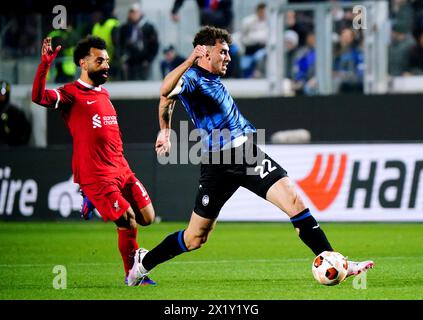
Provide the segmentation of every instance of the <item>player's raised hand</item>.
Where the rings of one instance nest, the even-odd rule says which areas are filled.
[[[204,45],[197,45],[193,50],[189,58],[189,60],[193,63],[198,59],[202,58],[202,57],[206,56],[207,52],[207,47]]]
[[[53,50],[51,44],[51,39],[52,38],[48,37],[43,40],[43,42],[41,56],[42,62],[47,64],[51,64],[53,62],[61,48],[61,46],[60,45],[56,47],[54,51]]]
[[[159,133],[157,138],[156,141],[155,147],[156,153],[160,156],[167,156],[170,152],[171,146],[169,129],[162,129]]]

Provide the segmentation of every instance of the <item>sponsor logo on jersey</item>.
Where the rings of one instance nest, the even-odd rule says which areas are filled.
[[[113,115],[111,116],[103,116],[103,125],[117,125],[117,117]]]
[[[97,114],[95,114],[92,118],[93,124],[93,128],[100,128],[102,127],[101,120],[100,116]]]
[[[95,114],[92,118],[93,124],[93,128],[101,128],[104,124],[104,126],[111,125],[116,125],[118,124],[117,120],[117,116],[113,115],[109,116],[103,116],[102,118],[97,114]]]

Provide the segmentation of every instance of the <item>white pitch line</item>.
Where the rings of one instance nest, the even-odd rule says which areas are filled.
[[[280,263],[293,262],[312,261],[311,259],[305,258],[289,258],[287,259],[246,259],[224,260],[200,260],[178,261],[171,261],[167,264],[211,264],[234,263]],[[0,267],[6,268],[19,267],[49,267],[57,265],[53,263],[45,263],[43,264],[0,264]],[[67,263],[62,265],[69,266],[90,266],[113,265],[120,265],[120,262],[106,262],[102,263]],[[378,256],[376,257],[371,257],[372,260],[389,260],[412,259],[423,259],[423,256],[419,257],[397,256],[390,256],[388,257]]]
[[[309,259],[303,258],[292,258],[290,259],[249,259],[227,260],[201,260],[179,261],[171,261],[167,264],[199,264],[232,263],[274,263],[289,262],[306,261]],[[41,267],[54,266],[54,263],[47,263],[43,264],[0,264],[0,267]],[[75,266],[88,266],[111,265],[116,265],[121,263],[119,262],[106,262],[104,263],[68,263],[62,265]]]

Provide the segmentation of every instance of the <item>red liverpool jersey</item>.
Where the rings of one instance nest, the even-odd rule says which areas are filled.
[[[94,183],[103,180],[113,179],[122,174],[131,172],[123,153],[123,146],[116,112],[110,100],[108,91],[102,87],[94,87],[80,80],[74,82],[53,90],[45,89],[45,76],[49,67],[40,63],[33,86],[32,98],[34,102],[43,106],[59,109],[73,139],[73,146],[72,169],[74,176],[74,181],[82,185]]]

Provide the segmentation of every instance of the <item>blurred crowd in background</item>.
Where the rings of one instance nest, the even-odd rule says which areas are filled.
[[[161,43],[156,26],[145,13],[141,1],[128,6],[126,21],[119,21],[115,15],[115,1],[96,1],[92,0],[81,4],[81,11],[72,10],[68,12],[66,30],[52,29],[51,15],[43,15],[42,33],[53,38],[53,45],[62,44],[63,48],[57,61],[55,71],[50,75],[55,82],[61,83],[73,80],[77,75],[77,69],[72,60],[73,50],[77,41],[86,35],[91,34],[103,37],[107,44],[112,66],[112,79],[116,81],[127,80],[152,80],[152,64],[159,63],[162,77],[185,58],[177,50],[174,43]],[[265,1],[258,3],[251,15],[241,17],[240,28],[234,29],[233,22],[235,13],[232,0],[197,0],[200,25],[212,25],[228,29],[233,34],[234,42],[231,46],[232,65],[226,77],[233,78],[265,78],[266,43],[269,35],[268,6]],[[403,76],[423,73],[423,0],[390,0],[390,16],[392,28],[392,37],[389,48],[389,74],[393,76]],[[315,86],[315,35],[312,12],[288,11],[285,16],[285,76],[292,80],[298,93],[312,94]],[[337,0],[328,0],[334,4],[333,11],[334,29],[333,40],[334,56],[333,67],[335,83],[339,91],[361,91],[363,74],[363,54],[362,49],[363,39],[361,31],[352,29],[353,10],[339,8],[336,3],[349,1]],[[2,43],[0,55],[4,58],[11,57],[37,56],[40,47],[34,26],[37,14],[3,16],[1,21],[2,27],[1,37]],[[174,0],[173,6],[169,10],[168,18],[177,23],[181,20],[180,11],[186,0]],[[311,1],[291,0],[288,3],[300,3]]]
[[[100,1],[92,0],[68,2],[66,29],[53,29],[51,9],[48,1],[37,4],[37,12],[31,12],[31,1],[17,0],[17,6],[23,10],[24,14],[0,14],[0,54],[1,60],[38,57],[41,43],[35,27],[41,21],[42,35],[52,37],[53,46],[62,45],[62,49],[48,77],[50,82],[63,83],[75,80],[78,76],[78,69],[73,62],[73,51],[78,40],[90,34],[102,37],[107,43],[111,66],[111,81],[153,80],[152,72],[154,64],[158,64],[161,78],[182,62],[186,57],[177,50],[175,43],[163,43],[159,36],[161,30],[150,19],[144,10],[142,1],[128,4],[126,20],[122,21],[115,16],[115,0]],[[230,30],[234,41],[230,48],[230,52],[232,60],[226,78],[266,78],[266,46],[269,36],[269,28],[268,1],[258,2],[250,14],[240,17],[238,27],[234,27],[235,12],[232,0],[195,0],[200,25],[212,25]],[[388,74],[393,77],[423,74],[423,0],[389,0],[389,15],[391,27],[391,36],[388,49]],[[296,95],[314,95],[316,88],[315,66],[316,62],[316,42],[313,13],[305,11],[288,11],[285,15],[284,48],[285,60],[285,78],[290,79]],[[354,15],[351,9],[343,9],[335,4],[350,1],[342,0],[327,0],[333,4],[332,16],[334,21],[333,44],[333,81],[338,93],[363,92],[363,75],[364,67],[362,31],[351,28]],[[172,6],[168,8],[168,19],[177,24],[183,19],[191,19],[181,16],[181,9],[187,1],[181,0],[174,0]],[[10,90],[10,79],[2,79],[8,81],[9,87],[3,82],[4,95]],[[319,2],[323,1],[290,0],[289,3]],[[5,108],[2,101],[0,107]]]

